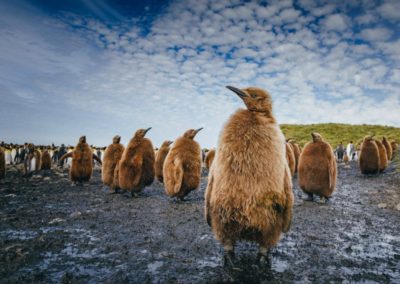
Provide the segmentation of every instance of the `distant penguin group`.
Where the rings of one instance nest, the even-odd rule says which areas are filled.
[[[393,150],[396,146],[396,142],[393,141],[391,144],[384,136],[381,141],[377,139],[373,139],[374,135],[369,135],[364,138],[361,147],[359,156],[359,165],[361,173],[367,175],[373,175],[384,172],[393,158],[395,151]]]
[[[5,160],[5,154],[4,150],[0,145],[0,179],[3,179],[5,176],[6,163]]]

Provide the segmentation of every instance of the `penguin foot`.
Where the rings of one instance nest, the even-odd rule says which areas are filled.
[[[131,193],[131,197],[134,198],[135,198],[139,197],[138,193],[132,191]]]
[[[303,199],[306,201],[313,201],[314,199],[313,194],[309,193],[307,193],[307,198]]]
[[[321,202],[325,204],[330,204],[331,202],[330,198],[328,197],[321,197]]]
[[[235,258],[233,249],[228,251],[224,251],[223,260],[223,266],[226,267],[233,268],[234,266],[234,260]]]
[[[270,254],[266,254],[258,253],[257,256],[257,260],[260,265],[262,265],[270,267],[272,262]]]

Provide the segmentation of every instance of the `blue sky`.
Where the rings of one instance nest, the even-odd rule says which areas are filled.
[[[121,135],[123,144],[127,142],[138,128],[154,127],[147,135],[157,147],[166,139],[173,140],[187,129],[205,127],[196,137],[203,147],[215,146],[223,124],[232,113],[243,105],[239,98],[223,86],[230,85],[239,87],[258,86],[269,91],[274,101],[274,113],[279,123],[314,123],[327,122],[381,124],[400,127],[400,9],[400,1],[312,1],[308,0],[280,1],[111,1],[97,0],[43,1],[0,0],[0,140],[19,142],[75,144],[79,136],[86,134],[90,144],[108,145],[116,134]]]

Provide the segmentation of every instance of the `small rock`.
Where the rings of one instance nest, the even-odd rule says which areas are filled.
[[[66,220],[60,218],[56,218],[52,220],[47,224],[51,224],[63,222]]]
[[[397,203],[396,210],[400,211],[400,202],[398,205]]]
[[[76,211],[70,214],[70,218],[76,218],[82,215],[82,213],[78,211]]]
[[[379,203],[378,205],[378,209],[379,208],[383,209],[387,207],[387,204],[385,203]]]
[[[47,181],[51,180],[51,178],[50,177],[46,177],[42,180]]]

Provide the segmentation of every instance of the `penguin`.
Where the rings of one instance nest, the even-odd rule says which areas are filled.
[[[138,193],[142,191],[145,186],[152,184],[155,176],[155,167],[154,169],[155,158],[153,146],[151,142],[148,138],[144,138],[146,134],[152,127],[145,129],[140,129],[135,132],[134,136],[130,141],[128,145],[125,149],[119,162],[118,175],[118,184],[121,189],[131,192],[132,197],[137,196]]]
[[[41,153],[37,148],[36,150],[35,146],[31,143],[27,145],[27,152],[25,156],[24,162],[24,166],[25,174],[27,174],[30,172],[35,172],[39,170],[40,170],[41,162]]]
[[[216,153],[215,149],[210,149],[207,154],[205,158],[205,168],[206,166],[207,170],[210,170],[212,163],[215,157],[215,151]]]
[[[374,137],[370,135],[365,137],[364,138],[361,146],[359,158],[359,166],[362,174],[378,174],[380,169],[380,159],[379,150],[377,145],[373,138]]]
[[[49,151],[46,149],[45,149],[42,154],[41,157],[41,170],[50,170],[51,168],[51,157]]]
[[[6,167],[5,158],[5,153],[3,147],[0,146],[0,179],[4,179],[5,177],[5,171]]]
[[[396,141],[392,141],[391,143],[392,153],[392,161],[396,155],[398,149],[398,145]]]
[[[155,165],[155,174],[159,182],[163,183],[163,167],[165,159],[170,149],[170,145],[174,142],[167,140],[165,141],[164,141],[159,149],[154,152],[156,152]]]
[[[319,196],[327,203],[335,189],[337,178],[337,166],[335,156],[332,148],[329,143],[325,142],[319,133],[311,133],[312,141],[306,144],[300,156],[299,161],[298,178],[300,187],[308,196],[307,200],[312,202],[314,194]]]
[[[237,94],[243,101],[247,109],[238,109],[228,120],[221,131],[215,157],[210,172],[205,197],[205,214],[207,222],[211,227],[216,239],[221,242],[224,248],[223,265],[233,266],[234,260],[234,247],[237,240],[246,240],[256,242],[259,246],[258,260],[262,263],[268,262],[269,250],[278,243],[281,233],[289,230],[292,217],[293,198],[291,173],[286,160],[285,149],[285,139],[281,130],[272,113],[272,100],[270,95],[264,90],[254,87],[243,89],[227,86],[227,88]]]
[[[347,165],[349,162],[349,157],[347,153],[347,152],[344,153],[343,162]]]
[[[296,140],[290,139],[289,142],[291,144],[292,148],[295,158],[295,173],[299,172],[298,171],[298,167],[299,159],[301,152],[299,145],[294,141]]]
[[[376,138],[375,142],[378,147],[379,155],[379,171],[382,172],[387,168],[388,164],[388,155],[385,147],[383,143],[377,139]]]
[[[17,153],[16,145],[13,145],[12,143],[11,148],[11,164],[15,164]]]
[[[292,144],[287,142],[285,143],[286,153],[286,159],[290,170],[291,176],[292,177],[294,177],[295,173],[295,164],[296,166],[295,156],[293,151]]]
[[[386,150],[387,156],[387,160],[388,162],[392,160],[393,151],[392,150],[391,144],[387,139],[385,136],[383,136],[382,141],[382,143]]]
[[[71,166],[69,171],[69,175],[71,180],[74,184],[76,183],[80,183],[89,181],[91,177],[93,168],[93,159],[102,164],[100,159],[94,154],[86,141],[86,136],[81,136],[78,143],[74,149],[74,150],[70,152],[63,155],[59,160],[59,165],[61,165],[64,159],[71,158]]]
[[[170,197],[175,197],[179,200],[183,201],[185,196],[186,196],[192,191],[198,188],[200,183],[201,171],[201,149],[199,144],[194,139],[197,133],[204,128],[199,128],[197,129],[192,129],[188,130],[180,137],[176,139],[169,152],[165,160],[163,170],[163,174],[166,194]]]
[[[102,179],[103,183],[109,187],[111,191],[117,192],[115,191],[118,189],[114,183],[114,172],[118,162],[121,158],[125,148],[120,142],[121,138],[119,135],[113,136],[113,143],[108,146],[103,156],[102,173]]]
[[[11,165],[12,163],[11,149],[7,146],[5,149],[5,159],[6,165]]]

